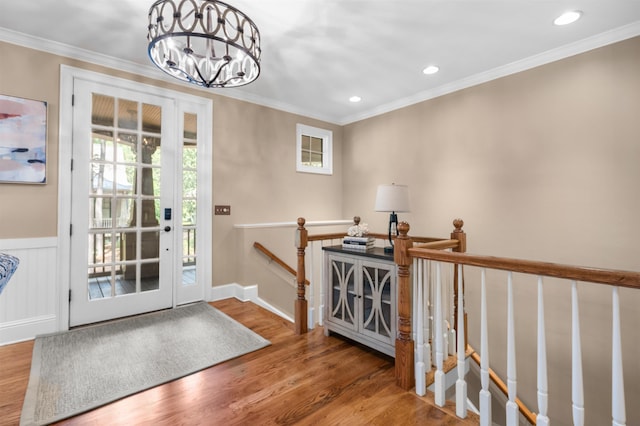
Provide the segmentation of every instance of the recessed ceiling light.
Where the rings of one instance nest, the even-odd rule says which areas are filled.
[[[350,102],[355,103],[359,102],[363,99],[359,96],[351,96],[349,99]]]
[[[423,69],[423,73],[427,75],[431,75],[436,73],[439,71],[439,67],[434,65],[430,65]]]
[[[582,12],[583,11],[579,11],[575,10],[577,11],[568,11],[564,13],[558,17],[553,21],[554,25],[561,26],[570,24],[576,21],[581,18]]]

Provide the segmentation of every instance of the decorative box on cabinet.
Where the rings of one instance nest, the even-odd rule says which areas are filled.
[[[396,310],[397,291],[396,280],[396,266],[393,260],[393,254],[386,254],[382,248],[375,248],[365,251],[349,250],[337,245],[324,248],[325,329],[325,334],[335,332],[391,356],[395,356],[396,325],[397,321]]]

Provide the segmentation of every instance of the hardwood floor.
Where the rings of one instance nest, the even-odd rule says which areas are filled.
[[[69,425],[254,425],[279,424],[334,425],[478,425],[476,416],[465,420],[455,418],[453,406],[436,407],[431,396],[419,397],[412,391],[404,391],[395,385],[393,359],[338,337],[325,337],[320,327],[303,336],[295,336],[292,324],[253,304],[229,299],[211,304],[271,341],[271,346],[155,388],[140,393],[59,423]],[[33,341],[0,347],[0,425],[18,425],[28,379]]]

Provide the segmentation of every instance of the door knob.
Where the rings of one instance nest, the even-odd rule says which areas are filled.
[[[169,232],[171,229],[171,227],[169,226],[165,226],[164,230],[165,232]]]

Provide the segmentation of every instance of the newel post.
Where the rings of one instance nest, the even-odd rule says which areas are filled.
[[[394,259],[398,269],[397,276],[398,298],[398,328],[395,346],[395,368],[396,384],[406,390],[411,389],[415,385],[414,362],[414,343],[412,337],[411,315],[412,307],[410,273],[410,267],[412,260],[408,253],[408,249],[413,246],[412,239],[407,235],[410,228],[408,222],[401,222],[398,226],[399,235],[395,238]]]
[[[452,251],[462,253],[466,252],[466,234],[462,229],[464,222],[462,219],[454,219],[453,224],[455,229],[451,234],[451,240],[458,240],[459,243],[457,247],[452,249]],[[458,331],[458,280],[462,280],[463,298],[464,296],[464,276],[460,277],[458,275],[458,266],[456,263],[454,266],[454,326],[457,335]],[[464,318],[465,340],[464,338],[465,346],[464,351],[468,343],[468,332],[467,315],[465,310]]]
[[[305,219],[301,217],[297,219],[298,228],[296,229],[295,240],[295,244],[297,248],[297,272],[296,276],[297,286],[297,298],[295,302],[295,309],[294,313],[295,325],[295,331],[297,335],[307,333],[308,329],[307,318],[307,301],[305,297],[305,249],[307,245],[307,241],[308,231],[304,228]]]

